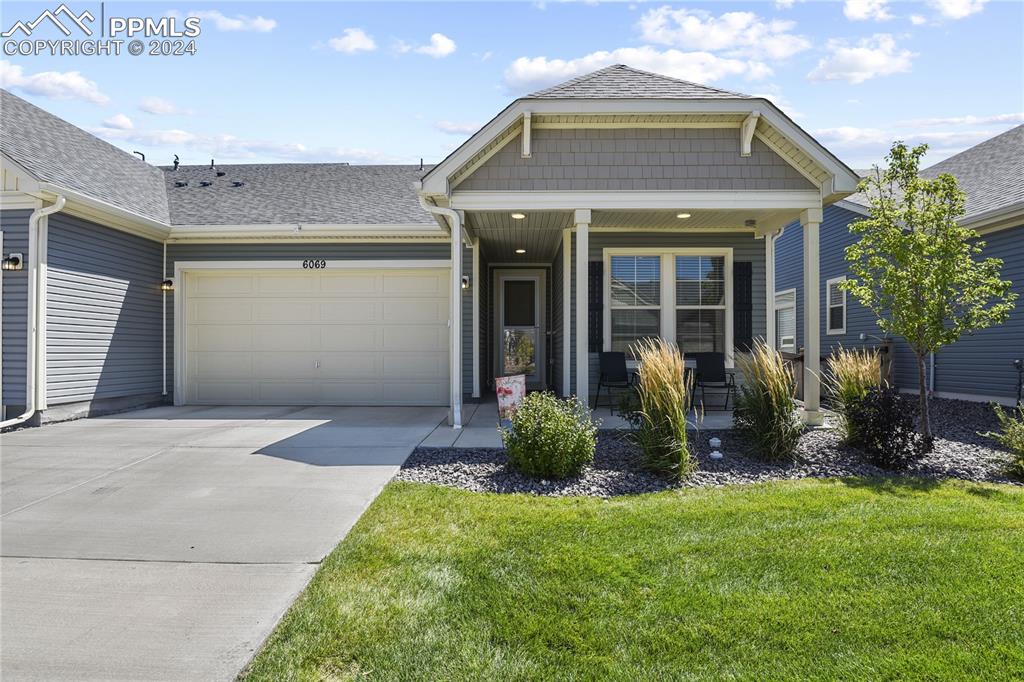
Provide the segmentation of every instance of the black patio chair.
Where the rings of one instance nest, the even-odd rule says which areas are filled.
[[[596,394],[594,399],[593,408],[597,409],[602,388],[607,389],[610,413],[614,415],[614,407],[612,390],[617,389],[623,391],[633,389],[633,376],[627,369],[625,352],[600,352],[599,357],[600,375]]]
[[[723,353],[715,352],[699,352],[686,355],[695,360],[695,386],[701,390],[701,400],[707,410],[706,391],[709,387],[714,391],[724,392],[725,400],[723,411],[729,410],[730,396],[735,402],[736,390],[734,374],[727,372],[725,365],[725,357]]]

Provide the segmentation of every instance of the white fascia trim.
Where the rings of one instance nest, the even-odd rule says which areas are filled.
[[[848,168],[816,140],[794,123],[771,102],[758,98],[738,98],[734,99],[693,99],[681,100],[659,99],[522,99],[515,101],[484,126],[460,147],[424,176],[421,188],[425,195],[449,195],[447,178],[466,163],[498,134],[510,126],[528,110],[534,115],[549,114],[696,113],[730,113],[757,114],[803,150],[825,169],[834,176],[833,192],[850,193],[855,191],[860,178]]]
[[[303,261],[316,259],[298,259],[296,260],[228,261],[179,261],[175,263],[175,277],[179,276],[181,272],[193,270],[249,270],[294,269],[303,270]],[[311,272],[322,272],[335,269],[444,269],[450,267],[450,261],[437,259],[389,260],[345,260],[325,259],[326,267],[321,269],[309,270]]]
[[[994,232],[1019,226],[1024,224],[1024,201],[1012,205],[991,210],[961,221],[962,225],[970,227],[982,234]]]
[[[842,328],[830,328],[831,317],[830,311],[833,306],[831,305],[829,295],[832,285],[844,281],[848,278],[844,275],[828,279],[825,284],[825,299],[826,335],[843,335],[846,333],[847,311],[847,292],[844,290],[839,290],[842,295],[843,323]]]
[[[836,202],[832,205],[851,211],[864,216],[870,216],[870,209],[867,207],[857,203],[843,199]]]
[[[19,191],[4,191],[0,193],[0,210],[35,210],[42,206],[42,200],[32,195]]]
[[[6,154],[0,152],[0,188],[5,192],[21,192],[27,194],[39,194],[39,180],[36,176]]]
[[[720,308],[708,305],[708,309],[725,309],[725,347],[726,367],[735,368],[733,316],[734,310],[733,271],[734,249],[730,247],[673,248],[669,247],[609,247],[603,249],[603,305],[602,309],[603,351],[611,351],[611,258],[616,255],[661,256],[661,292],[659,310],[662,337],[675,343],[676,315],[676,272],[673,260],[674,256],[723,256],[725,260],[725,305]]]
[[[67,198],[67,204],[64,212],[91,220],[102,221],[103,225],[158,241],[164,241],[171,230],[168,225],[98,199],[49,183],[41,183],[39,188],[42,192],[56,196],[61,194]]]
[[[209,224],[175,225],[171,227],[169,236],[170,240],[232,237],[245,238],[308,237],[357,237],[362,238],[373,237],[390,238],[399,236],[410,237],[446,237],[445,233],[438,227],[422,224],[302,224]]]
[[[461,210],[498,211],[514,209],[554,210],[574,210],[584,205],[593,210],[610,209],[626,210],[663,209],[792,209],[803,210],[822,206],[818,190],[676,191],[651,190],[617,192],[595,191],[572,191],[558,192],[520,191],[498,192],[458,191],[452,194],[451,205]]]

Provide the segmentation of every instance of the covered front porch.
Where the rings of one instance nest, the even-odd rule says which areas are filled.
[[[728,371],[743,380],[736,367],[736,355],[747,351],[756,338],[775,344],[774,240],[788,224],[795,223],[808,241],[817,240],[821,198],[802,192],[783,197],[762,193],[756,199],[737,192],[715,197],[726,206],[695,205],[695,196],[679,197],[677,206],[642,208],[627,205],[588,209],[538,208],[528,195],[514,203],[482,205],[481,195],[452,198],[461,222],[461,330],[456,333],[463,349],[461,396],[465,404],[493,402],[495,377],[525,373],[531,390],[549,390],[563,396],[583,396],[593,405],[600,378],[600,352],[624,351],[630,371],[635,366],[631,350],[638,340],[656,335],[676,343],[684,354],[721,353]],[[731,426],[731,411],[723,410],[724,394],[709,388],[706,403],[696,395],[694,425],[718,429]],[[817,367],[809,363],[802,376],[806,420],[819,421]],[[627,425],[608,406],[617,404],[604,390],[596,415],[608,429]],[[459,407],[465,424],[479,425],[482,408]],[[817,343],[818,319],[809,312],[805,320],[807,338]],[[810,264],[806,285],[816,290],[817,264]]]

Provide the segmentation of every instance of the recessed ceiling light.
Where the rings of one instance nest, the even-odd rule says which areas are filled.
[[[691,217],[691,213],[678,213],[676,217],[680,219],[686,219]]]
[[[527,250],[520,248],[516,249],[515,248],[515,253],[518,254],[525,254]]]
[[[526,217],[524,213],[516,212],[515,213],[511,213],[511,217],[514,219],[518,220],[522,220]]]

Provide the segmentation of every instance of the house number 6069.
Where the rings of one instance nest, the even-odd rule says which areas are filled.
[[[312,260],[306,260],[302,261],[302,265],[303,269],[326,269],[326,260],[314,259]]]

